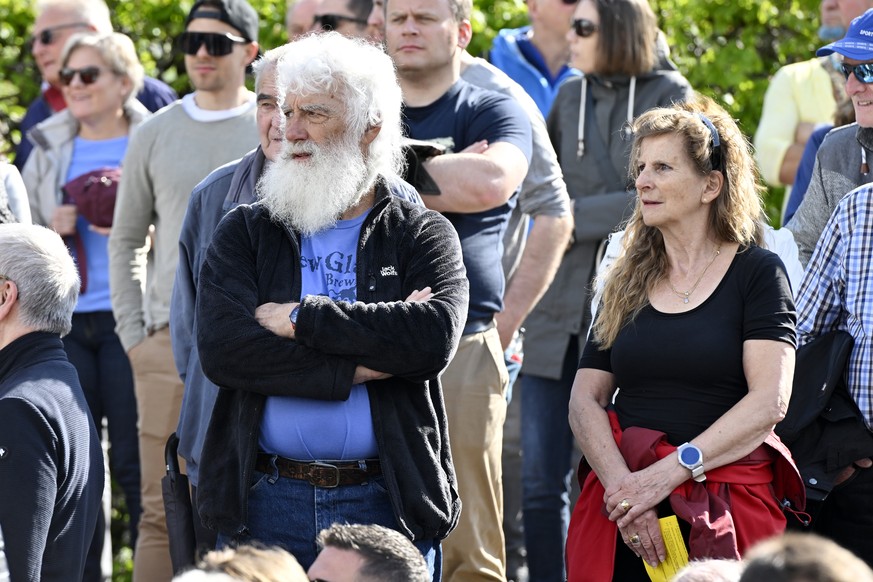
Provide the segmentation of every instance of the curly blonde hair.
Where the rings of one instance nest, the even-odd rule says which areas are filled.
[[[693,100],[672,106],[652,109],[639,116],[633,123],[634,140],[630,156],[629,173],[631,179],[637,179],[641,143],[647,137],[674,134],[683,138],[688,155],[702,176],[720,170],[724,178],[719,196],[710,204],[709,230],[717,240],[742,245],[761,244],[763,237],[763,209],[761,195],[763,190],[748,141],[728,113],[711,99],[697,96]],[[602,350],[612,346],[620,330],[635,318],[648,303],[648,293],[667,276],[669,267],[662,234],[657,228],[647,226],[642,220],[641,203],[638,198],[634,211],[626,226],[621,255],[604,275],[604,288],[602,304],[592,330],[596,341]],[[704,120],[709,120],[717,131],[720,144],[720,155],[713,156],[715,136]],[[719,167],[713,167],[713,161],[720,157]]]

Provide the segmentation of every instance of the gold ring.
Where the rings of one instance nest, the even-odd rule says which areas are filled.
[[[632,534],[634,535],[630,536],[629,540],[632,545],[637,546],[641,544],[641,540],[638,534]]]
[[[619,507],[622,511],[622,512],[626,513],[631,509],[631,505],[628,499],[624,499],[619,503]]]

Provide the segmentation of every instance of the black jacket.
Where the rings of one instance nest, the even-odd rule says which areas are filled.
[[[16,339],[0,351],[0,521],[11,580],[18,582],[40,581],[44,582],[81,580],[87,552],[94,532],[103,491],[104,472],[102,450],[75,368],[69,362],[58,334],[33,332]]]
[[[335,302],[324,296],[307,296],[300,306],[294,341],[274,335],[254,319],[255,308],[262,303],[299,301],[301,290],[300,263],[299,235],[272,221],[262,205],[240,206],[225,217],[216,231],[201,270],[197,295],[197,338],[203,371],[220,389],[207,433],[201,463],[197,502],[205,525],[231,535],[244,531],[247,519],[247,494],[257,450],[260,420],[266,396],[288,395],[328,400],[345,400],[349,395],[357,364],[394,375],[389,379],[368,383],[369,400],[382,468],[399,527],[412,539],[444,538],[455,527],[460,509],[441,388],[437,376],[453,357],[465,322],[469,293],[458,237],[450,223],[439,214],[394,198],[380,181],[374,206],[362,225],[357,258],[357,303]],[[403,303],[412,290],[431,286],[435,296],[426,303]]]

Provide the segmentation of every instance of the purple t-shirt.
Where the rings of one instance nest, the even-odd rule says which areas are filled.
[[[259,445],[262,451],[297,460],[357,460],[378,458],[378,453],[366,385],[358,384],[352,387],[349,398],[344,401],[317,400],[299,397],[268,397],[262,418]],[[301,237],[301,257],[302,295],[324,295],[338,301],[354,302],[356,298],[356,257],[361,225],[368,214],[364,213],[355,219],[338,221],[336,226],[310,237]]]

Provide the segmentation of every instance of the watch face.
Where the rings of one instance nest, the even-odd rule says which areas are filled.
[[[701,460],[701,454],[698,448],[691,446],[689,446],[682,449],[679,453],[680,459],[684,465],[689,466],[693,466],[698,464]]]

